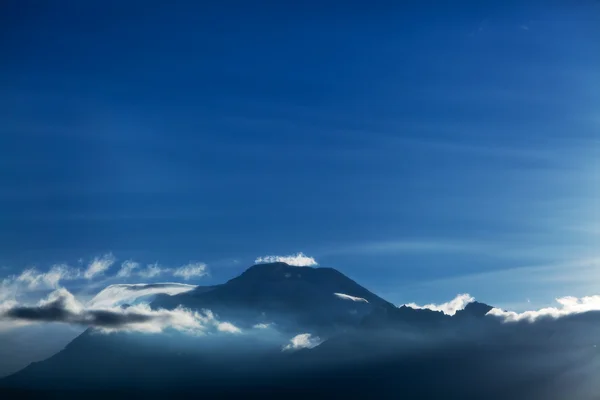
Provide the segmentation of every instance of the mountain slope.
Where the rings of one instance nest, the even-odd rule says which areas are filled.
[[[241,328],[244,333],[239,335],[215,334],[199,337],[173,332],[154,335],[135,333],[99,334],[89,330],[78,337],[62,351],[47,360],[32,365],[2,381],[2,385],[23,388],[95,390],[99,388],[138,388],[197,387],[208,388],[253,387],[279,380],[294,387],[293,377],[316,371],[332,372],[347,365],[359,367],[375,362],[381,364],[391,356],[398,357],[408,350],[434,343],[438,330],[456,329],[453,318],[438,312],[394,306],[336,270],[328,268],[300,268],[281,263],[253,265],[239,276],[221,285],[199,287],[192,291],[172,296],[158,296],[152,304],[153,308],[174,308],[180,305],[196,310],[209,309],[222,321],[228,321]],[[282,351],[282,347],[294,336],[301,333],[310,333],[321,338],[325,342],[311,350],[306,349],[295,352]],[[263,329],[253,328],[258,323],[270,324],[275,328]],[[482,307],[474,307],[475,314],[480,313]]]
[[[321,334],[328,334],[342,327],[356,326],[364,317],[377,308],[395,308],[392,304],[379,297],[336,270],[329,268],[310,268],[294,267],[284,263],[255,264],[239,276],[221,285],[210,287],[202,287],[190,292],[174,296],[162,296],[154,301],[152,306],[156,308],[173,308],[179,305],[195,309],[210,309],[221,317],[245,329],[257,323],[277,323],[280,329],[292,332],[302,328]],[[365,299],[365,301],[354,301],[349,298]]]

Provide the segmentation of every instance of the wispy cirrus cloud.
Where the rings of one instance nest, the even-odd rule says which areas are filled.
[[[121,265],[121,267],[116,276],[116,277],[121,278],[127,278],[131,276],[135,273],[135,271],[139,269],[140,268],[140,264],[139,263],[132,260],[125,260]]]
[[[85,271],[83,275],[86,279],[92,279],[100,275],[102,275],[115,263],[116,259],[112,253],[108,253],[102,256],[94,258]]]
[[[153,278],[169,272],[171,269],[163,267],[156,262],[157,263],[150,264],[145,267],[147,268],[141,269],[137,272],[139,276],[145,278]]]
[[[123,262],[119,271],[116,275],[117,278],[122,278],[139,277],[149,279],[157,277],[162,275],[171,274],[173,277],[182,278],[187,281],[193,278],[200,278],[209,274],[208,267],[205,263],[197,262],[191,262],[180,267],[172,268],[163,267],[157,262],[150,264],[143,268],[142,269],[141,264],[132,260],[127,260]]]
[[[293,266],[304,267],[317,266],[318,264],[314,258],[307,256],[304,253],[300,252],[293,255],[281,256],[272,255],[261,257],[256,258],[255,262],[256,264],[265,263],[283,262],[289,265]]]
[[[440,311],[447,315],[454,315],[458,311],[464,309],[467,305],[475,300],[473,297],[466,293],[464,294],[459,294],[453,299],[448,302],[439,304],[428,304],[420,306],[415,303],[409,303],[404,305],[415,309],[428,309],[434,311]]]
[[[58,288],[62,280],[71,280],[80,278],[81,272],[77,269],[72,268],[65,264],[53,265],[47,272],[40,272],[34,268],[30,268],[25,270],[14,279],[16,282],[25,284],[30,289],[48,288],[53,289]]]
[[[207,265],[203,263],[191,263],[175,269],[173,272],[173,276],[183,278],[184,280],[188,280],[195,277],[200,277],[208,275]]]

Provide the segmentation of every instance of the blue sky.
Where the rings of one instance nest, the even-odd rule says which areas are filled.
[[[589,1],[430,2],[304,2],[300,5],[266,4],[178,2],[174,4],[64,1],[60,5],[26,7],[14,0],[2,5],[0,89],[0,277],[16,274],[33,264],[42,271],[57,263],[83,264],[110,252],[116,257],[115,270],[126,259],[173,268],[193,262],[206,262],[211,274],[193,283],[217,283],[235,276],[261,256],[306,253],[324,266],[335,267],[394,303],[444,301],[463,291],[489,303],[522,307],[527,302],[545,304],[562,295],[599,294],[600,189],[600,51],[600,3]]]

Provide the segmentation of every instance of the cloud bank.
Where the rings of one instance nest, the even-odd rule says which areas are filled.
[[[256,258],[255,262],[256,264],[265,263],[283,262],[287,264],[292,266],[305,267],[317,266],[318,264],[314,258],[307,256],[301,252],[294,255],[282,256],[275,256],[273,255],[261,257]]]
[[[365,299],[360,297],[357,297],[341,293],[334,293],[335,296],[341,299],[348,300],[356,302],[363,302],[367,303],[369,302]]]
[[[534,322],[539,319],[546,318],[556,319],[571,315],[600,310],[600,295],[593,295],[580,298],[569,296],[555,299],[560,305],[560,307],[548,307],[537,310],[527,311],[520,313],[494,308],[487,313],[487,315],[501,318],[505,322],[516,322],[523,321]]]
[[[0,318],[16,321],[37,322],[55,322],[87,326],[95,328],[99,331],[105,333],[121,331],[132,332],[159,333],[169,329],[192,334],[203,334],[212,330],[231,333],[237,333],[242,332],[231,323],[219,321],[210,310],[194,311],[181,307],[171,310],[162,309],[154,310],[147,304],[140,304],[124,308],[116,306],[112,307],[85,307],[67,289],[61,288],[51,293],[47,298],[42,300],[33,306],[24,306],[13,303],[8,306],[3,302]]]
[[[410,307],[414,309],[428,309],[434,311],[440,311],[447,315],[454,315],[458,311],[464,309],[467,305],[475,300],[473,297],[466,293],[464,294],[460,294],[450,301],[445,303],[439,304],[429,304],[422,306],[412,303],[405,304],[405,306]]]

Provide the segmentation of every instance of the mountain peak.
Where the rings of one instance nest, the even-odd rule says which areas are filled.
[[[466,305],[464,309],[457,312],[455,316],[462,317],[468,316],[472,317],[481,318],[485,316],[493,307],[486,304],[475,301]]]

